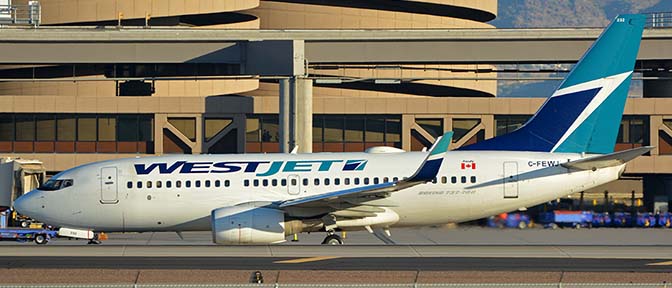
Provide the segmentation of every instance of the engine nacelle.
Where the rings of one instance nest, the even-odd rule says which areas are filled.
[[[216,209],[211,212],[211,219],[213,242],[217,244],[233,245],[246,244],[271,244],[285,242],[285,225],[284,212],[280,210],[262,207],[258,207],[253,203],[244,203],[244,204]]]

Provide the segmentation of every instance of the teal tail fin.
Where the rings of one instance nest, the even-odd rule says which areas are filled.
[[[636,59],[646,18],[642,15],[620,15],[616,17],[574,67],[557,89],[531,119],[520,128],[510,133],[460,148],[462,150],[538,151],[543,152],[593,153],[604,154],[613,152]]]

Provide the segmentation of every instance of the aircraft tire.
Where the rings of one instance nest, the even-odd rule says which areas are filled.
[[[322,245],[342,245],[343,243],[343,241],[341,237],[337,235],[333,234],[331,235],[329,235],[323,240]]]

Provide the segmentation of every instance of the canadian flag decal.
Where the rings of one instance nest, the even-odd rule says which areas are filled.
[[[473,161],[463,161],[461,164],[461,169],[463,170],[470,169],[475,170],[476,168],[476,163]]]

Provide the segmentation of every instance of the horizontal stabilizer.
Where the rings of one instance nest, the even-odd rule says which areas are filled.
[[[604,155],[596,156],[577,160],[561,164],[565,168],[576,170],[593,170],[597,169],[617,166],[628,162],[652,150],[655,147],[649,146],[645,146]]]

